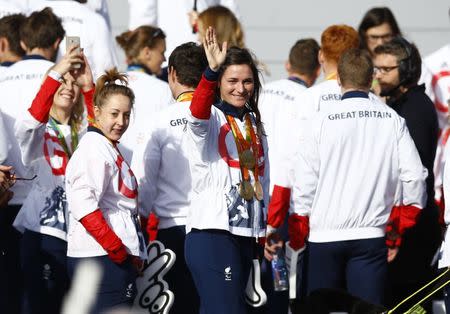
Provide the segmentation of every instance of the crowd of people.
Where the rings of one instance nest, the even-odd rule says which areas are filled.
[[[450,194],[450,167],[445,164],[449,151],[450,58],[449,45],[422,59],[416,46],[404,37],[389,7],[372,8],[363,16],[358,30],[345,24],[325,26],[319,42],[311,38],[299,38],[287,53],[286,79],[265,83],[266,66],[247,48],[236,1],[181,1],[177,9],[168,1],[130,1],[130,28],[114,39],[125,54],[126,70],[119,72],[106,1],[5,1],[0,0],[0,280],[0,309],[6,313],[60,313],[76,273],[85,260],[95,261],[102,271],[90,314],[130,309],[137,294],[136,280],[147,267],[147,245],[156,239],[175,254],[176,261],[163,277],[175,298],[169,313],[327,313],[338,310],[353,313],[380,313],[400,302],[450,266],[450,236],[446,229],[450,216],[444,197]],[[285,251],[290,286],[288,291],[275,291],[271,264]],[[268,297],[257,306],[248,301],[249,287]],[[450,286],[442,294],[450,313]],[[69,44],[66,36],[79,36],[80,44]],[[430,312],[430,301],[421,305]],[[316,83],[322,72],[324,80]]]

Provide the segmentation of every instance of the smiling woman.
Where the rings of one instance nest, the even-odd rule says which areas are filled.
[[[190,108],[191,114],[188,120],[188,130],[192,147],[190,159],[191,172],[194,190],[188,215],[185,248],[186,262],[192,274],[201,302],[201,313],[246,313],[244,292],[254,256],[257,250],[257,239],[265,236],[266,218],[266,211],[264,207],[268,202],[269,191],[267,145],[260,119],[258,107],[258,99],[261,86],[255,61],[247,49],[232,47],[228,51],[225,43],[220,49],[214,30],[208,28],[203,44],[208,60],[209,67],[205,72],[194,94]],[[209,251],[210,258],[204,258],[204,251]]]
[[[72,47],[60,61],[50,69],[29,109],[16,124],[16,134],[22,154],[22,159],[29,172],[28,178],[37,178],[32,181],[33,185],[14,223],[15,227],[24,232],[22,240],[22,264],[26,301],[36,312],[59,313],[62,299],[69,286],[66,265],[67,210],[64,183],[67,163],[77,147],[79,138],[86,132],[87,123],[83,116],[84,109],[81,95],[82,91],[86,103],[88,116],[92,116],[92,100],[94,88],[90,67],[84,55]],[[83,64],[80,69],[74,70],[74,64]],[[37,292],[35,287],[47,287]]]
[[[97,313],[106,311],[116,306],[131,306],[136,293],[135,280],[142,267],[142,260],[146,258],[146,250],[138,216],[137,199],[137,180],[117,147],[118,141],[127,129],[134,100],[134,93],[127,85],[127,77],[113,68],[98,79],[94,99],[95,121],[81,141],[77,150],[67,166],[66,187],[69,215],[68,248],[67,252],[69,269],[72,276],[81,261],[89,258],[95,260],[103,269],[101,283],[92,312]]]

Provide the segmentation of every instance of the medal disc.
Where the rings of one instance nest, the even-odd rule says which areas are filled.
[[[255,162],[256,164],[255,158],[251,150],[249,149],[247,149],[243,151],[242,152],[239,157],[240,157],[239,159],[241,166],[248,169],[253,169],[255,166]]]
[[[254,190],[252,186],[249,181],[243,180],[245,181],[241,181],[240,188],[240,193],[241,197],[248,201],[252,200],[252,199],[254,195]]]
[[[258,181],[256,181],[254,186],[255,198],[260,201],[263,199],[263,189],[261,183]]]

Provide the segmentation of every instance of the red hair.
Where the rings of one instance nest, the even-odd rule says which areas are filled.
[[[359,36],[357,31],[353,28],[349,26],[345,25],[332,25],[325,30],[322,34],[321,39],[321,49],[324,56],[328,62],[333,62],[337,64],[341,55],[350,48],[359,48]]]

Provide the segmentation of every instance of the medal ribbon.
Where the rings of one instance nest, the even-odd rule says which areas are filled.
[[[329,75],[324,79],[326,80],[336,80],[337,78],[337,72],[333,73]]]
[[[246,114],[245,118],[246,140],[243,136],[233,117],[229,115],[226,115],[226,119],[230,126],[234,137],[238,152],[239,160],[243,151],[251,148],[255,161],[255,165],[253,169],[250,169],[254,174],[255,182],[259,182],[258,167],[259,167],[258,162],[259,149],[258,144],[257,137],[254,131],[250,118],[250,114]],[[250,179],[249,174],[249,169],[248,169],[242,166],[242,163],[240,163],[241,167],[241,171],[243,179],[248,181]]]
[[[178,102],[191,101],[193,98],[194,91],[187,91],[182,93],[176,98],[177,103]]]
[[[78,135],[74,128],[71,127],[71,150],[69,150],[68,146],[62,133],[53,117],[50,117],[49,120],[50,125],[56,134],[59,142],[63,149],[69,159],[75,150],[78,144]]]
[[[259,155],[259,141],[257,137],[251,122],[250,115],[251,114],[247,114],[245,117],[246,123],[246,128],[247,138],[250,142],[252,147],[252,151],[255,159],[255,166],[253,171],[254,173],[255,181],[258,182],[259,180],[259,165],[258,161]]]

